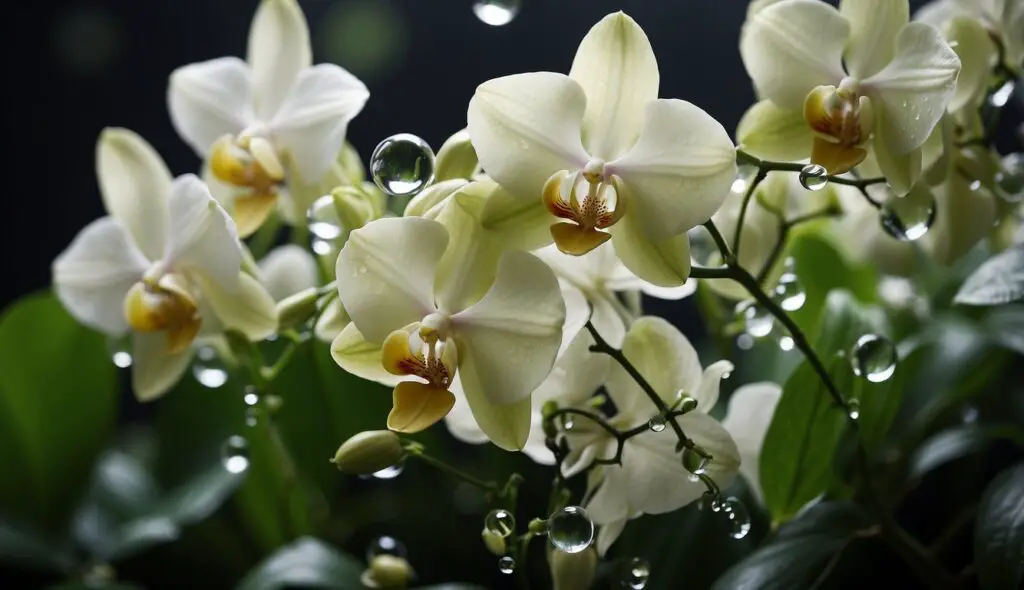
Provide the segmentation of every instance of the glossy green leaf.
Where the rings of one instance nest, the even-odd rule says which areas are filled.
[[[1004,470],[987,488],[980,503],[976,523],[974,543],[975,563],[981,587],[985,590],[1018,590],[1024,580],[1024,513],[1024,462]]]
[[[970,424],[941,431],[925,440],[915,451],[909,461],[909,477],[917,478],[945,464],[970,455],[983,452],[998,440],[1009,440],[1024,448],[1024,429],[1009,425],[1001,426],[993,425]]]
[[[766,505],[774,522],[783,522],[790,519],[808,502],[820,494],[828,487],[832,474],[833,457],[847,420],[845,413],[834,404],[824,384],[810,364],[805,361],[794,372],[787,381],[765,438],[760,461],[760,477]],[[839,357],[831,363],[833,370],[846,360]]]
[[[839,352],[848,353],[861,335],[869,334],[887,335],[889,330],[884,312],[878,307],[865,305],[859,302],[851,292],[840,289],[828,292],[822,309],[819,323],[821,330],[819,336],[814,342],[814,348],[820,357],[828,358]]]
[[[1024,244],[1018,244],[994,256],[984,263],[968,277],[956,295],[953,302],[968,305],[995,305],[1004,304],[1024,298]]]
[[[1024,355],[1024,305],[1011,305],[993,309],[991,313],[986,316],[983,323],[988,336],[1001,345],[1020,354]]]
[[[78,324],[50,293],[38,293],[23,298],[6,310],[0,320],[0,421],[0,448],[4,449],[4,467],[0,474],[0,511],[19,515],[45,529],[54,530],[64,525],[76,499],[86,485],[93,462],[111,434],[116,419],[118,392],[116,369],[108,356],[105,337]]]
[[[304,537],[282,548],[259,564],[237,585],[236,590],[277,590],[290,587],[325,588],[344,590],[362,590],[363,586],[360,580],[360,576],[364,568],[363,564],[354,558],[339,552],[320,540],[310,537]]]

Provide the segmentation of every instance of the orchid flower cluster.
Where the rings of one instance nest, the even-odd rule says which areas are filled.
[[[530,72],[483,81],[467,105],[465,124],[434,153],[422,139],[404,134],[383,141],[365,166],[344,136],[370,96],[366,85],[337,64],[312,64],[308,26],[296,0],[262,0],[251,25],[246,60],[226,57],[180,67],[168,79],[168,108],[176,131],[203,161],[201,170],[175,177],[147,141],[128,129],[107,128],[96,147],[97,174],[107,216],[88,224],[53,264],[53,290],[77,320],[116,339],[131,335],[131,387],[139,401],[153,401],[175,388],[199,351],[214,351],[227,362],[247,367],[251,350],[267,340],[285,339],[295,346],[328,346],[338,369],[391,388],[392,407],[378,432],[358,433],[332,459],[346,472],[373,473],[407,456],[430,458],[410,436],[443,422],[457,440],[522,453],[555,471],[550,512],[517,529],[510,504],[489,514],[482,538],[510,572],[532,537],[546,534],[559,554],[550,557],[557,588],[584,588],[630,520],[702,502],[742,539],[751,528],[750,509],[726,493],[739,474],[762,503],[761,450],[784,391],[781,384],[763,380],[742,384],[720,405],[721,382],[742,367],[699,351],[676,325],[643,311],[643,297],[674,301],[699,294],[716,309],[738,306],[711,330],[740,330],[748,341],[775,332],[783,349],[798,347],[855,433],[858,399],[838,386],[791,315],[806,299],[788,249],[795,234],[812,227],[850,261],[873,265],[893,277],[910,276],[920,263],[951,266],[987,239],[995,250],[1009,246],[1020,215],[1022,157],[994,152],[992,113],[1003,107],[1024,62],[1024,1],[938,0],[911,18],[907,0],[769,0],[752,1],[738,41],[743,62],[759,98],[732,133],[700,106],[678,98],[659,98],[659,62],[642,27],[621,11],[604,17],[582,38],[568,73]],[[877,334],[862,334],[852,354],[853,372],[874,383],[889,378],[897,361],[892,343]],[[363,582],[375,587],[400,587],[408,567],[372,562]],[[271,382],[281,367],[256,367],[253,386]],[[585,475],[584,496],[573,503],[570,481]],[[502,503],[514,498],[507,487],[484,486]],[[274,247],[285,226],[294,243]]]

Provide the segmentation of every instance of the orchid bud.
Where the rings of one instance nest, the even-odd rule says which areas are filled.
[[[596,549],[592,547],[578,553],[569,553],[562,551],[550,551],[548,557],[553,586],[554,590],[585,590],[591,587],[595,577],[596,569],[599,559]]]
[[[481,537],[488,551],[497,556],[501,556],[505,555],[507,551],[507,547],[505,539],[500,535],[484,528],[481,533]]]
[[[471,179],[478,168],[479,162],[477,155],[467,132],[463,130],[451,136],[441,147],[437,154],[436,161],[436,181],[456,179]]]
[[[390,589],[404,589],[415,576],[415,572],[404,558],[392,555],[383,554],[374,557],[369,564],[369,568],[363,572],[361,579],[362,583],[369,588]]]
[[[332,461],[343,472],[360,475],[371,474],[393,465],[402,459],[405,453],[399,438],[394,432],[383,430],[361,432],[351,437],[340,446]]]
[[[278,318],[278,329],[283,331],[301,324],[310,319],[317,311],[318,292],[316,288],[307,288],[281,300],[276,306]]]

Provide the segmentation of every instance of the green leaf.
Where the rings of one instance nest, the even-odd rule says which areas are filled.
[[[47,530],[55,530],[65,525],[76,499],[86,485],[93,462],[112,432],[116,419],[118,392],[116,370],[108,356],[105,337],[78,324],[50,293],[38,293],[23,298],[7,309],[0,319],[0,420],[0,448],[4,449],[4,467],[0,475],[0,511],[20,515]]]
[[[1024,431],[1011,425],[1001,426],[972,424],[957,427],[942,431],[925,440],[916,450],[909,461],[909,478],[917,478],[945,464],[969,455],[982,452],[997,440],[1009,440],[1024,448]]]
[[[858,428],[861,442],[869,453],[875,453],[880,450],[899,411],[903,396],[905,379],[908,372],[898,364],[892,376],[883,382],[875,383],[854,374],[848,363],[841,363],[832,373],[832,377],[840,391],[849,399],[855,399],[859,405]]]
[[[1018,590],[1024,580],[1024,505],[1024,462],[1004,470],[987,488],[980,503],[976,523],[974,545],[975,563],[981,587],[985,590]]]
[[[820,357],[828,358],[839,352],[847,353],[861,335],[872,333],[887,335],[889,330],[884,312],[879,307],[862,305],[853,294],[845,290],[833,290],[827,294],[819,322],[822,330],[814,343],[814,348]]]
[[[1024,355],[1024,305],[1012,305],[993,309],[983,320],[983,325],[988,336],[1001,345],[1020,354]]]
[[[766,504],[774,522],[787,521],[808,502],[820,494],[828,487],[832,474],[833,457],[846,422],[846,414],[835,406],[823,382],[806,360],[794,372],[784,385],[782,395],[774,414],[765,439],[760,460],[760,476]],[[838,358],[832,362],[833,370],[846,359]]]
[[[63,542],[59,544],[51,540],[43,533],[27,525],[17,525],[8,518],[0,518],[0,561],[16,565],[20,568],[29,568],[52,571],[69,571],[75,566],[75,560],[72,548]]]
[[[1024,298],[1024,244],[1018,244],[994,256],[984,263],[968,277],[954,298],[955,303],[970,305],[997,305],[1011,302]]]
[[[362,563],[350,556],[341,553],[319,540],[309,537],[304,537],[282,548],[259,564],[239,583],[235,590],[276,590],[294,586],[321,588],[363,590],[360,577],[364,567]]]
[[[730,569],[712,586],[713,590],[797,590],[815,587],[821,580],[829,563],[839,558],[840,554],[858,535],[857,531],[864,526],[864,518],[851,503],[822,503],[809,509],[793,521],[782,527],[775,539],[763,546]]]

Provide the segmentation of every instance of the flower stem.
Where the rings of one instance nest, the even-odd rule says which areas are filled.
[[[421,444],[413,442],[408,442],[404,445],[407,453],[438,469],[479,488],[486,492],[498,492],[498,485],[492,481],[484,481],[426,453],[424,448]]]

